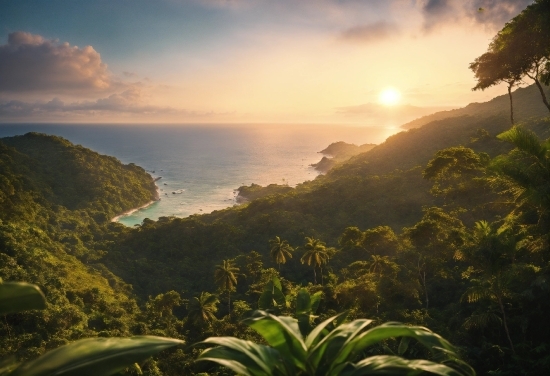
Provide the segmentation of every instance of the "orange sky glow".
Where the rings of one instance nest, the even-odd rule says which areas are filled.
[[[102,35],[94,25],[105,4],[90,5],[89,16],[71,27],[54,27],[38,16],[25,15],[15,4],[0,17],[0,24],[7,33],[0,41],[0,68],[15,70],[10,79],[0,80],[0,122],[38,121],[93,122],[256,123],[320,123],[395,126],[438,110],[462,107],[471,102],[481,102],[505,93],[504,87],[494,87],[482,92],[472,92],[475,81],[467,65],[486,50],[493,35],[504,23],[522,9],[516,2],[504,1],[480,17],[460,1],[408,1],[402,0],[362,2],[357,1],[341,2],[333,0],[305,1],[299,4],[284,0],[277,2],[236,0],[232,1],[162,0],[154,12],[145,1],[136,1],[135,22],[116,19],[118,24],[108,26],[116,34]],[[379,102],[380,92],[391,86],[401,93],[399,101],[390,108]],[[68,6],[57,11],[76,15],[77,6]],[[41,2],[23,1],[39,8]],[[112,13],[130,11],[115,7]],[[18,70],[18,66],[26,66],[28,71]]]

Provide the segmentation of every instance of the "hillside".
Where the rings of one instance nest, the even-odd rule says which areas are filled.
[[[379,226],[388,226],[398,233],[405,227],[411,226],[422,218],[423,208],[440,204],[441,200],[430,194],[431,183],[422,177],[422,171],[438,150],[459,145],[470,147],[479,152],[486,152],[493,156],[511,149],[509,145],[494,138],[497,134],[509,128],[506,117],[486,118],[463,117],[448,119],[392,136],[387,141],[335,168],[326,175],[291,189],[285,186],[285,191],[259,198],[241,206],[185,218],[161,218],[158,222],[150,221],[142,225],[139,231],[131,231],[113,248],[104,261],[109,268],[133,285],[136,292],[142,297],[178,287],[195,292],[205,288],[213,290],[215,286],[211,276],[202,271],[212,270],[221,260],[257,250],[268,261],[268,240],[278,235],[296,245],[300,244],[305,236],[318,237],[331,246],[336,246],[340,236],[346,227],[353,226],[363,229]],[[305,279],[309,268],[295,264],[290,272]],[[548,137],[547,123],[538,123],[532,128],[544,137]],[[497,214],[487,210],[482,218],[488,219]],[[477,129],[485,129],[489,134],[482,137]]]
[[[251,201],[232,208],[186,218],[162,217],[157,221],[147,220],[133,229],[107,220],[131,205],[138,206],[154,198],[152,178],[142,169],[98,154],[55,136],[29,134],[0,140],[0,277],[6,280],[23,280],[40,285],[50,304],[44,312],[7,315],[0,329],[2,355],[15,354],[18,359],[27,359],[81,337],[150,334],[177,337],[193,344],[213,334],[256,338],[238,322],[259,305],[259,297],[274,276],[280,278],[286,304],[273,303],[272,311],[290,315],[299,287],[324,294],[317,313],[321,319],[347,309],[351,318],[368,317],[377,321],[400,321],[429,327],[462,347],[463,356],[482,373],[502,368],[526,367],[540,374],[548,357],[529,348],[544,346],[550,330],[543,325],[548,306],[548,212],[544,194],[550,184],[543,170],[548,163],[533,163],[499,135],[509,128],[507,116],[484,117],[464,116],[440,120],[397,134],[366,152],[352,157],[323,176],[297,186],[240,187]],[[169,375],[221,372],[211,365],[195,366],[196,350],[190,348],[166,353],[144,365],[144,374]],[[498,275],[487,275],[495,269],[484,266],[493,259],[506,276],[506,292],[499,307],[492,299],[468,302],[463,297],[482,280],[486,292]],[[236,267],[236,286],[229,290],[218,287],[212,275],[224,261]],[[525,133],[541,140],[550,138],[550,118],[526,123]],[[214,293],[213,319],[203,321],[194,314],[205,293]],[[293,251],[282,264],[270,257],[275,237],[286,240]],[[517,171],[532,186],[518,201],[510,194],[519,190],[512,180]],[[312,245],[324,254],[320,265],[305,262]],[[501,307],[505,307],[511,335],[507,338],[501,329]],[[546,149],[536,140],[537,158],[547,158]],[[512,339],[517,345],[518,357],[510,357]],[[489,312],[490,316],[482,332],[477,325]]]
[[[358,146],[340,141],[331,144],[326,148],[319,152],[324,155],[318,163],[311,164],[316,170],[322,173],[325,173],[336,166],[346,161],[353,156],[369,151],[377,145],[375,144],[365,144]]]
[[[99,336],[128,336],[134,332],[140,310],[131,292],[131,287],[103,266],[95,263],[106,253],[104,243],[112,238],[104,226],[112,215],[153,199],[155,193],[151,178],[142,168],[131,165],[125,166],[114,158],[100,155],[59,137],[31,133],[26,135],[0,139],[0,277],[5,281],[25,281],[39,285],[45,294],[49,306],[44,311],[5,315],[0,330],[0,357],[14,355],[20,360],[33,358],[46,351],[79,338]]]
[[[505,94],[498,96],[487,102],[481,103],[472,103],[462,108],[452,110],[436,112],[436,113],[418,118],[401,126],[401,128],[406,129],[418,128],[432,122],[452,117],[470,116],[483,117],[505,116],[509,120],[510,110],[509,96],[506,92]],[[548,110],[542,102],[539,90],[534,83],[528,87],[515,89],[512,94],[514,107],[514,117],[516,122],[521,122],[531,118],[537,118],[549,116]],[[546,97],[550,96],[550,88],[545,86]]]

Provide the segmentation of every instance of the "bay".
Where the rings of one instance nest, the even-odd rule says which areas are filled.
[[[383,127],[358,127],[331,125],[319,125],[233,124],[229,125],[117,124],[1,124],[0,137],[19,135],[29,132],[37,132],[60,136],[103,154],[114,156],[124,163],[134,163],[146,169],[155,178],[160,178],[157,182],[160,200],[128,215],[121,216],[118,221],[128,226],[139,224],[146,218],[155,220],[163,216],[185,217],[194,214],[206,213],[236,205],[235,197],[237,188],[242,185],[259,184],[264,186],[272,183],[294,185],[313,179],[319,174],[309,165],[319,161],[322,157],[318,152],[333,142],[340,141],[357,144],[370,143],[379,143],[400,129]]]

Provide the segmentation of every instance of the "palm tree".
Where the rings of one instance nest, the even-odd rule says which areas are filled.
[[[211,325],[212,322],[216,320],[217,305],[219,302],[218,296],[206,292],[202,292],[199,297],[194,297],[189,301],[188,306],[188,318],[194,323],[205,325]]]
[[[501,178],[506,178],[510,188],[509,189],[514,195],[518,209],[523,210],[527,206],[533,208],[543,215],[547,216],[550,208],[550,197],[549,193],[550,181],[550,149],[547,143],[541,141],[535,133],[521,126],[516,126],[497,136],[500,139],[509,142],[516,148],[507,155],[496,160],[493,165]]]
[[[286,240],[282,240],[277,236],[273,239],[269,240],[269,243],[271,246],[270,254],[273,259],[278,265],[280,271],[280,264],[285,264],[288,258],[292,258],[292,252],[295,250],[289,244]]]
[[[318,239],[307,237],[305,238],[306,244],[305,242],[304,248],[306,251],[304,255],[302,256],[301,261],[302,264],[306,264],[313,267],[314,275],[314,282],[316,285],[316,267],[320,267],[322,282],[323,283],[322,269],[322,265],[327,263],[329,259],[329,255],[326,248],[325,243],[324,243]]]
[[[467,289],[462,298],[470,303],[485,301],[496,303],[501,315],[501,321],[491,311],[473,315],[466,321],[465,326],[482,326],[494,322],[502,322],[511,350],[515,355],[515,349],[510,335],[504,303],[505,299],[510,297],[511,289],[514,284],[514,276],[522,265],[514,263],[516,242],[513,236],[510,236],[509,231],[495,231],[487,221],[478,221],[475,225],[472,235],[473,245],[457,252],[454,258],[469,262],[476,277],[471,279],[472,285]]]
[[[228,304],[229,316],[231,312],[230,301],[230,292],[235,290],[237,282],[236,274],[241,270],[237,267],[233,266],[231,260],[223,260],[222,265],[217,265],[214,274],[215,283],[222,292],[227,290],[228,294]]]

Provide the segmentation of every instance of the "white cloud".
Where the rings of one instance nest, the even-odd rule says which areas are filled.
[[[0,46],[0,92],[22,93],[27,92],[37,92],[60,93],[105,92],[113,89],[118,85],[112,79],[106,65],[102,61],[99,53],[90,46],[82,48],[53,40],[48,40],[39,35],[19,31],[8,34],[8,43]]]

